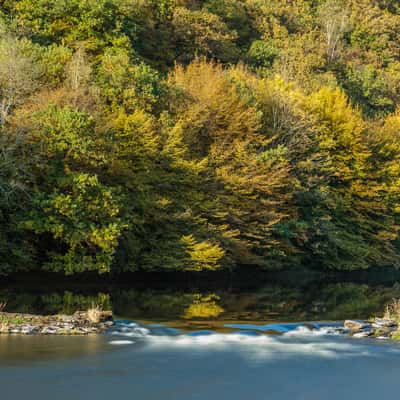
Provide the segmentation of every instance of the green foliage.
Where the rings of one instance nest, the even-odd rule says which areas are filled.
[[[50,194],[39,193],[34,200],[33,205],[37,210],[32,212],[29,220],[25,222],[25,226],[38,234],[49,233],[56,240],[61,251],[57,253],[50,250],[48,268],[55,271],[63,271],[67,274],[89,270],[95,270],[101,272],[109,272],[111,267],[118,240],[125,226],[119,216],[119,207],[118,200],[111,190],[100,183],[96,175],[80,174],[73,174],[59,184]]]
[[[373,117],[388,114],[395,111],[395,100],[397,95],[389,85],[391,82],[386,79],[384,75],[377,70],[371,65],[367,65],[361,69],[359,68],[350,68],[346,73],[346,77],[343,85],[351,98],[355,103],[361,105],[363,112],[367,115]]]
[[[39,62],[42,68],[45,79],[44,80],[45,84],[51,86],[56,87],[63,83],[66,78],[66,67],[71,60],[72,56],[72,51],[68,47],[62,46],[58,46],[53,44],[47,47],[39,47],[39,53]]]
[[[299,166],[306,169],[306,176],[299,175],[303,183],[303,191],[299,193],[300,209],[310,231],[307,246],[311,246],[312,262],[319,259],[332,268],[348,269],[367,268],[372,264],[397,264],[398,260],[394,240],[397,235],[397,228],[379,191],[379,181],[374,180],[375,171],[369,167],[369,160],[372,156],[364,137],[364,127],[360,114],[352,109],[344,95],[338,91],[323,89],[306,101],[306,108],[311,108],[313,118],[311,130],[316,140],[312,145],[312,153],[307,161],[300,162]],[[316,178],[310,182],[310,175]]]
[[[203,6],[208,11],[219,16],[228,26],[231,30],[236,31],[238,35],[237,42],[239,46],[243,48],[246,51],[252,39],[258,36],[254,26],[255,22],[253,18],[251,18],[251,12],[253,8],[252,3],[239,0],[207,0]]]
[[[271,67],[275,59],[278,55],[278,51],[270,44],[263,41],[257,40],[252,43],[248,53],[249,62],[256,67]]]
[[[85,114],[66,108],[62,109],[52,106],[47,110],[34,116],[38,123],[34,139],[36,140],[43,158],[37,170],[39,187],[32,199],[32,210],[23,224],[24,228],[44,237],[50,234],[54,248],[48,248],[48,269],[70,273],[95,269],[101,272],[109,271],[111,266],[118,239],[125,226],[120,217],[118,195],[110,188],[101,183],[95,171],[106,162],[100,147],[100,137],[96,137],[93,120]]]
[[[83,271],[114,272],[142,270],[213,270],[242,264],[276,268],[297,263],[344,270],[399,264],[399,191],[400,15],[396,1],[295,0],[291,1],[229,0],[5,0],[0,7],[0,274],[29,268],[45,268],[70,274]]]
[[[179,7],[175,9],[172,21],[175,39],[179,46],[178,53],[178,60],[184,63],[190,61],[196,56],[206,56],[210,58],[215,58],[227,62],[235,60],[236,56],[235,40],[237,37],[236,31],[230,31],[224,22],[215,14],[210,13],[204,10],[198,11],[192,11],[183,7]]]
[[[162,83],[158,73],[150,67],[144,63],[132,64],[128,53],[126,50],[118,48],[111,48],[106,51],[102,57],[98,72],[98,79],[104,98],[116,108],[122,107],[127,111],[132,111],[138,108],[144,109],[150,111],[157,111],[162,100],[161,97],[164,91]]]
[[[25,144],[23,135],[12,137],[0,131],[0,243],[0,275],[6,274],[16,271],[23,271],[31,268],[33,263],[32,257],[33,253],[32,243],[30,243],[28,237],[21,235],[21,231],[18,226],[19,219],[24,208],[29,202],[29,194],[27,190],[26,183],[29,177],[29,163],[23,150]]]
[[[17,0],[12,2],[12,8],[11,12],[15,15],[15,22],[18,28],[27,30],[34,40],[41,44],[60,43],[64,42],[68,44],[72,44],[76,42],[88,49],[96,50],[119,35],[118,16],[117,2],[110,0],[41,0],[37,1],[27,0]]]
[[[0,315],[0,324],[5,325],[23,325],[28,323],[30,321],[20,316],[14,316]]]

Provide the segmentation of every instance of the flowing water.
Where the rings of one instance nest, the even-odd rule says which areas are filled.
[[[189,285],[179,288],[107,287],[96,290],[84,288],[40,288],[30,289],[9,285],[0,289],[0,301],[7,301],[8,311],[41,312],[72,312],[96,302],[112,308],[118,319],[117,325],[104,336],[78,337],[45,337],[0,336],[0,398],[5,400],[34,399],[43,400],[124,398],[150,400],[277,399],[281,400],[380,399],[395,399],[400,391],[400,345],[394,342],[351,338],[342,333],[342,321],[347,318],[364,318],[381,312],[386,302],[395,297],[400,297],[399,283],[342,282],[318,283],[308,282],[304,284],[261,283],[258,287],[225,286],[211,289]]]

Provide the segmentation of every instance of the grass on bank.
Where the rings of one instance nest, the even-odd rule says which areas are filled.
[[[0,315],[0,325],[23,325],[29,322],[23,316],[13,315],[7,316],[9,315]]]
[[[92,304],[92,307],[87,310],[87,317],[90,322],[94,324],[98,324],[100,322],[102,313],[103,311],[102,307],[100,305],[96,305]]]
[[[400,299],[393,299],[393,301],[389,304],[386,307],[384,315],[384,318],[387,319],[393,320],[399,323],[400,323]]]

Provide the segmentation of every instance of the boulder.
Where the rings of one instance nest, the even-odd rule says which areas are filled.
[[[374,336],[378,337],[379,336],[383,336],[387,337],[391,336],[392,333],[398,329],[395,327],[374,327]]]
[[[395,321],[391,319],[383,318],[375,318],[375,319],[372,325],[375,328],[396,328],[398,325],[399,324]]]
[[[364,338],[372,336],[374,333],[374,331],[372,330],[362,330],[355,333],[351,335],[356,338]]]
[[[364,321],[352,320],[346,320],[344,323],[344,327],[352,331],[358,331],[366,329],[370,329],[372,325]]]
[[[395,340],[400,340],[400,331],[393,331],[390,335],[391,338]]]

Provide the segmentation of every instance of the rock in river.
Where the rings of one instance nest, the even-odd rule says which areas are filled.
[[[370,329],[372,326],[371,324],[364,321],[352,320],[346,320],[344,323],[344,327],[351,330],[352,331],[358,331],[366,329]]]
[[[398,324],[394,320],[385,318],[375,318],[375,319],[372,325],[373,325],[374,328],[396,328]]]

